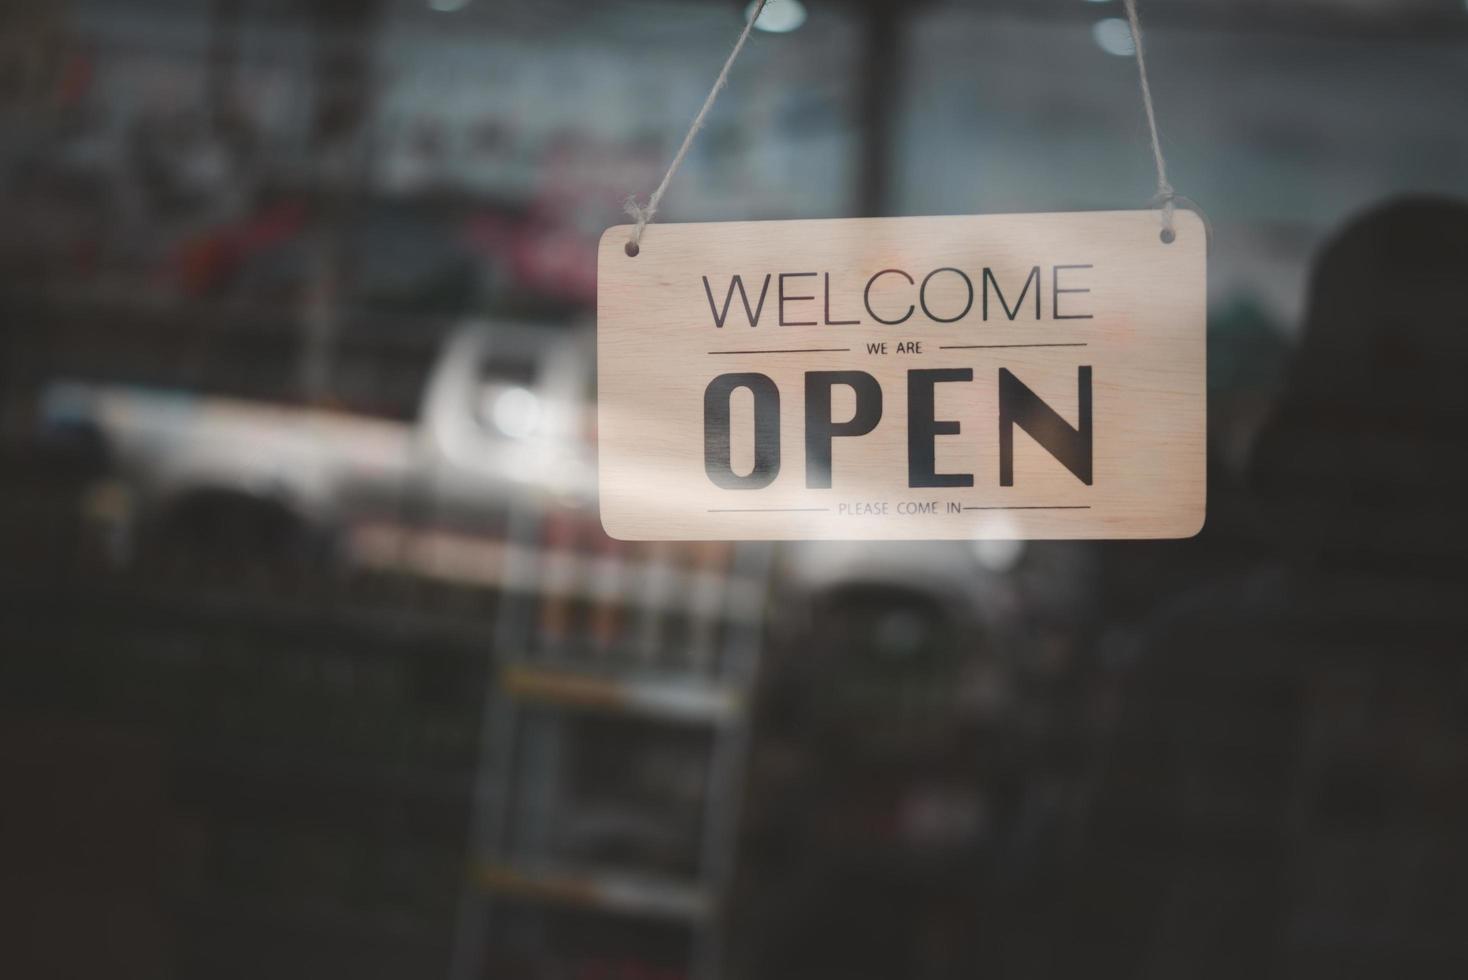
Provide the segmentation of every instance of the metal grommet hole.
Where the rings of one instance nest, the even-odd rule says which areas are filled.
[[[625,245],[624,250],[627,256],[632,257],[636,257],[640,251],[639,245],[633,241],[628,241]]]
[[[1176,235],[1174,230],[1170,228],[1164,228],[1159,235],[1161,242],[1165,244],[1172,244],[1176,239]]]

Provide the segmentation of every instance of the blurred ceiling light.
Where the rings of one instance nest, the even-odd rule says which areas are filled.
[[[1098,46],[1106,53],[1117,56],[1129,57],[1135,55],[1135,48],[1129,24],[1125,19],[1112,17],[1099,20],[1093,27],[1093,36]]]
[[[456,12],[468,6],[469,0],[428,0],[428,4],[430,8],[436,11],[447,13]]]
[[[807,18],[807,12],[803,3],[798,0],[768,0],[765,8],[755,23],[755,28],[769,33],[786,33],[794,31],[804,24]],[[759,2],[754,0],[745,7],[746,20]]]

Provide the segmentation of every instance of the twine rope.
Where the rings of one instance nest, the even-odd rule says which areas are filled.
[[[641,239],[648,224],[652,222],[670,182],[682,164],[696,136],[703,127],[719,93],[727,84],[730,72],[768,0],[760,0],[751,7],[747,21],[664,175],[644,206],[630,195],[623,208],[635,222],[625,248],[629,257],[639,254]],[[1169,242],[1174,234],[1174,214],[1177,196],[1168,178],[1146,65],[1141,28],[1135,0],[1123,0],[1133,41],[1141,95],[1149,130],[1150,143],[1157,176],[1157,190],[1152,202],[1161,208],[1164,234]]]
[[[765,8],[767,0],[759,0],[751,8],[747,21],[700,109],[690,126],[677,152],[662,179],[649,198],[645,206],[638,203],[635,197],[629,196],[624,207],[635,223],[626,247],[627,255],[635,256],[640,249],[640,241],[646,227],[653,219],[672,178],[681,165],[697,134],[704,125],[718,94],[727,83],[731,69],[747,40],[756,21]]]
[[[1123,0],[1133,40],[1141,94],[1147,120],[1157,176],[1157,191],[1152,203],[1161,205],[1164,234],[1170,237],[1174,234],[1173,223],[1176,194],[1167,177],[1166,163],[1161,146],[1153,99],[1146,68],[1142,35],[1135,0]]]

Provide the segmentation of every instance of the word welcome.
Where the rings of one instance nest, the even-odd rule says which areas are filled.
[[[1092,264],[1064,264],[1049,266],[1049,277],[1042,276],[1043,266],[1036,264],[1020,283],[1012,276],[1008,285],[1011,304],[992,268],[984,267],[973,275],[957,267],[939,267],[925,273],[920,280],[902,268],[881,269],[867,278],[861,291],[862,305],[871,321],[884,325],[904,324],[920,309],[928,321],[953,324],[972,315],[978,302],[978,318],[985,322],[991,318],[991,295],[996,318],[1000,310],[1010,322],[1016,320],[1027,306],[1032,304],[1034,320],[1042,320],[1042,309],[1049,308],[1051,320],[1091,319],[1093,314],[1085,311],[1084,300],[1064,296],[1090,293],[1090,288],[1079,284]],[[725,327],[737,291],[749,327],[759,326],[773,281],[776,289],[776,318],[779,326],[858,325],[864,321],[832,313],[831,272],[767,272],[753,301],[741,274],[732,275],[720,306],[708,275],[701,276],[714,327]],[[819,297],[795,292],[815,286],[804,279],[822,278],[820,318],[811,306]],[[850,296],[843,302],[836,304],[848,312],[856,307]],[[1044,302],[1046,280],[1049,284],[1049,302]],[[937,300],[941,289],[943,302]]]

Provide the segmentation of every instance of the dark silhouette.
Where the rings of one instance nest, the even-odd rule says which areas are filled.
[[[1468,976],[1468,770],[1468,460],[1468,205],[1444,199],[1393,201],[1353,221],[1320,255],[1311,287],[1307,325],[1284,396],[1257,444],[1252,481],[1271,553],[1247,573],[1194,591],[1157,614],[1129,647],[1091,800],[1070,909],[1074,941],[1065,944],[1076,969],[1128,978]]]

